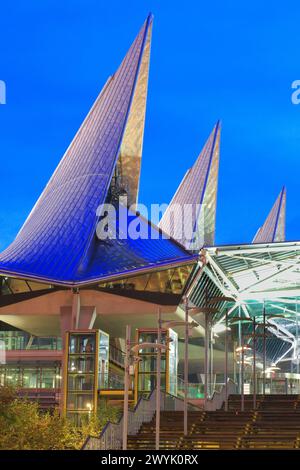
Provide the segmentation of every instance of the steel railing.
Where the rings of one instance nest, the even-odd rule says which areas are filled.
[[[224,403],[226,399],[226,387],[224,383],[219,391],[215,391],[212,396],[211,399],[207,400],[206,407],[206,411],[214,411],[221,408]],[[237,384],[230,379],[228,379],[227,386],[227,396],[238,393],[237,392]]]
[[[120,375],[110,372],[108,373],[100,373],[99,378],[99,389],[102,390],[124,390],[124,376],[120,376]],[[132,389],[133,384],[132,383],[132,379],[131,377],[130,385],[130,389]]]
[[[2,331],[0,334],[0,340],[4,342],[4,348],[6,351],[27,350],[55,350],[59,351],[62,350],[62,341],[61,337],[55,336],[37,336],[31,335],[21,332],[10,332]]]
[[[125,353],[114,345],[110,344],[109,356],[109,360],[112,362],[113,362],[123,368],[124,368],[125,358]]]
[[[204,384],[198,383],[188,383],[188,398],[191,399],[196,399],[203,398],[204,396]],[[180,377],[178,375],[177,380],[177,393],[180,397],[184,396],[185,391],[185,387],[184,380]]]
[[[123,415],[118,423],[114,423],[108,422],[104,427],[99,437],[95,437],[89,436],[82,447],[83,450],[117,450],[122,448],[123,417]],[[155,394],[153,390],[149,398],[141,398],[133,410],[129,410],[128,417],[128,435],[135,435],[139,430],[143,423],[151,421],[155,411]]]
[[[118,423],[114,423],[108,422],[103,429],[99,437],[88,436],[81,450],[117,450],[122,448],[123,416],[122,416]],[[150,422],[155,414],[156,408],[156,390],[153,390],[150,394],[148,398],[141,397],[133,410],[129,410],[128,419],[128,435],[136,435],[139,431],[143,423]],[[182,399],[161,391],[161,411],[183,411],[184,403]],[[188,407],[191,410],[199,410],[199,408],[193,405],[189,404]]]

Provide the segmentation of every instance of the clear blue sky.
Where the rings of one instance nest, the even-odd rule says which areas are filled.
[[[284,183],[287,187],[287,239],[300,239],[299,177],[300,165],[300,106],[291,105],[291,82],[300,78],[299,46],[300,42],[299,6],[296,2],[226,1],[152,1],[51,0],[29,1],[2,2],[0,9],[1,22],[0,37],[0,79],[7,83],[7,104],[0,107],[0,149],[1,167],[0,248],[4,248],[13,238],[41,192],[106,79],[118,66],[149,11],[154,13],[152,52],[140,196],[140,203],[169,202],[187,168],[192,164],[217,119],[223,123],[219,183],[217,225],[217,243],[249,242],[264,219]]]

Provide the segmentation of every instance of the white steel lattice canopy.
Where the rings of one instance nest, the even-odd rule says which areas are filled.
[[[273,334],[277,341],[272,343],[273,349],[277,344],[278,351],[273,352],[275,363],[284,360],[280,354],[282,341],[278,343],[278,339],[290,344],[290,348],[285,351],[284,355],[290,354],[290,360],[297,354],[297,338],[298,322],[300,315],[300,242],[279,242],[245,245],[220,246],[204,249],[207,263],[204,272],[215,284],[223,295],[236,300],[230,304],[229,315],[237,315],[237,308],[243,316],[261,318],[264,310],[270,318],[267,329]],[[223,320],[224,314],[215,319],[219,322]]]

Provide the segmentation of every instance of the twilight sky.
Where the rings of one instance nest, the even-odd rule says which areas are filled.
[[[7,105],[0,105],[0,151],[1,165],[0,250],[13,239],[44,187],[108,76],[115,71],[149,12],[154,14],[152,49],[140,195],[140,202],[147,204],[169,202],[187,168],[192,165],[217,119],[222,119],[222,130],[217,219],[217,244],[250,242],[258,227],[264,220],[283,184],[287,185],[287,240],[300,239],[299,175],[300,169],[300,106],[291,103],[291,83],[300,78],[299,55],[300,34],[299,21],[300,6],[293,2],[229,1],[138,1],[66,0],[16,1],[1,4],[0,55],[0,79],[7,83]]]

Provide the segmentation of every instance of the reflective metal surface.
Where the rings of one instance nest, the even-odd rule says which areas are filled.
[[[107,82],[73,140],[53,175],[15,240],[0,256],[0,272],[14,275],[18,274],[23,277],[62,282],[72,282],[79,278],[84,278],[82,267],[92,263],[90,246],[94,239],[97,220],[96,208],[105,201],[120,150],[126,157],[130,139],[133,143],[129,153],[134,152],[135,157],[141,154],[142,131],[144,119],[145,92],[146,94],[152,16],[150,14],[117,71]],[[138,126],[136,143],[131,138],[135,123]],[[94,264],[91,273],[90,277],[96,274]],[[134,112],[130,118],[131,104]],[[125,130],[124,143],[122,148],[122,139]],[[144,51],[146,56],[143,61]]]
[[[218,122],[214,128],[200,154],[192,168],[187,172],[163,216],[159,225],[161,229],[178,241],[187,249],[191,249],[191,242],[183,231],[182,227],[191,227],[199,241],[200,245],[212,246],[214,244],[215,232],[216,202],[219,164],[220,130],[220,123]],[[186,205],[191,205],[192,211],[183,219],[183,210]],[[200,210],[198,205],[201,205]]]
[[[281,242],[285,241],[285,231],[286,209],[286,191],[285,187],[284,187],[277,198],[266,220],[263,225],[258,231],[252,243],[262,243],[277,242]]]

